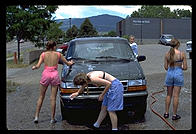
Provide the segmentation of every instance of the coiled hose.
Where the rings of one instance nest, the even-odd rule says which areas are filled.
[[[162,116],[157,112],[154,110],[153,110],[152,106],[157,100],[154,96],[154,95],[162,92],[165,91],[164,87],[163,86],[163,90],[155,92],[153,92],[151,96],[154,100],[151,104],[150,107],[151,111],[162,119],[171,129],[176,130],[174,126],[173,126]]]

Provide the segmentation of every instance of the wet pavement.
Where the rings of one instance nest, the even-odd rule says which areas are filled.
[[[62,121],[60,107],[60,100],[59,93],[57,97],[56,114],[57,123],[53,124],[50,124],[50,87],[48,90],[41,110],[38,124],[34,124],[33,121],[35,111],[36,103],[39,93],[39,82],[43,68],[43,64],[40,69],[32,71],[30,66],[23,69],[19,69],[13,70],[7,69],[7,79],[20,83],[21,83],[20,87],[14,92],[6,93],[6,118],[5,123],[8,130],[89,130],[88,124],[83,124],[73,125],[65,120]],[[147,56],[147,60],[141,63],[143,69],[146,76],[147,82],[148,92],[149,94],[147,100],[147,110],[145,114],[145,121],[136,123],[127,123],[119,125],[119,130],[172,130],[168,125],[150,110],[150,105],[152,102],[151,93],[162,90],[164,82],[166,72],[163,68],[163,56],[166,51],[170,48],[165,46],[159,45],[143,45],[139,47],[139,53]],[[181,119],[177,121],[173,121],[171,118],[172,114],[172,102],[170,108],[170,116],[167,120],[178,130],[188,130],[192,129],[192,60],[187,58],[188,66],[188,70],[184,72],[185,86],[181,90],[179,101],[178,114],[181,115]],[[164,102],[166,95],[166,87],[164,92],[155,95],[157,102],[153,104],[153,109],[163,115],[164,111]],[[105,124],[101,125],[101,130],[110,130],[111,126],[110,122]],[[184,51],[186,45],[182,45],[181,49]],[[61,69],[63,67],[59,64],[59,73]]]

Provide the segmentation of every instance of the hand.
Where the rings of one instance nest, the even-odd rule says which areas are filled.
[[[36,68],[36,66],[32,66],[32,70],[35,70]]]
[[[74,92],[76,93],[72,93],[70,96],[71,101],[72,100],[76,97],[77,97],[79,93],[78,92]]]
[[[101,93],[98,98],[98,101],[103,101],[104,97],[103,93],[102,95]]]
[[[69,60],[69,64],[70,66],[74,64],[75,63],[72,59],[70,62]]]

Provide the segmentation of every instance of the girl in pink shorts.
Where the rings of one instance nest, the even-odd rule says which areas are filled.
[[[37,64],[38,65],[33,66],[32,69],[32,70],[40,68],[41,65],[44,61],[45,66],[44,67],[44,71],[42,72],[42,76],[40,82],[40,95],[38,99],[36,109],[34,123],[38,123],[39,112],[40,112],[43,101],[44,100],[46,91],[48,87],[48,85],[51,85],[51,97],[50,95],[51,103],[51,123],[55,123],[56,121],[54,117],[55,117],[56,99],[57,92],[58,88],[58,86],[60,83],[60,79],[58,73],[58,62],[60,58],[64,63],[70,66],[75,63],[72,61],[67,61],[60,53],[55,51],[56,49],[56,42],[52,41],[49,41],[46,45],[46,47],[47,51],[42,53]]]

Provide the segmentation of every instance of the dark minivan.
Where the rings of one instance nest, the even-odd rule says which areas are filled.
[[[127,40],[123,38],[117,37],[88,37],[84,38],[77,38],[70,41],[66,56],[66,60],[74,60],[75,64],[70,67],[64,64],[61,74],[60,95],[61,112],[63,120],[73,121],[75,119],[79,121],[87,121],[88,117],[95,121],[99,113],[101,106],[101,102],[98,101],[98,97],[105,87],[96,87],[93,85],[89,85],[79,96],[72,100],[69,99],[70,94],[77,91],[80,87],[75,87],[73,83],[73,79],[75,75],[82,72],[87,73],[91,71],[97,70],[107,72],[111,74],[117,78],[121,81],[124,87],[124,107],[123,111],[118,112],[119,116],[119,120],[137,120],[144,119],[144,115],[146,111],[147,103],[147,98],[148,94],[147,90],[146,81],[143,71],[138,61],[143,61],[147,58],[144,56],[139,56],[136,58]]]

